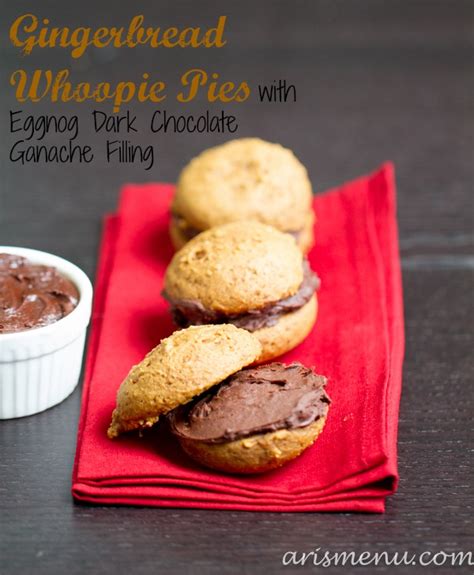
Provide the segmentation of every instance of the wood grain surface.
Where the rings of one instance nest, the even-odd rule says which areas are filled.
[[[473,363],[472,359],[473,297],[473,69],[472,52],[474,3],[467,1],[314,1],[166,2],[15,2],[1,1],[2,88],[0,92],[1,149],[0,244],[28,246],[53,252],[72,260],[94,277],[102,215],[115,209],[119,186],[126,181],[174,181],[184,163],[202,149],[229,138],[224,135],[170,134],[142,135],[142,142],[153,141],[159,153],[154,168],[146,173],[139,165],[17,165],[7,161],[14,136],[9,133],[8,111],[21,109],[26,113],[52,113],[51,104],[17,104],[7,79],[15,68],[70,67],[77,78],[90,81],[130,79],[139,69],[170,80],[192,65],[255,84],[283,78],[297,86],[297,103],[260,105],[257,101],[225,107],[239,118],[239,136],[255,135],[282,143],[293,149],[307,166],[317,192],[372,170],[388,158],[396,162],[407,337],[399,442],[400,487],[382,515],[346,514],[285,514],[81,506],[74,504],[69,493],[80,399],[79,387],[63,404],[37,416],[0,423],[0,574],[141,574],[318,572],[317,567],[282,567],[282,556],[288,550],[371,551],[408,552],[469,550],[472,542]],[[75,62],[62,50],[42,51],[22,59],[8,41],[8,28],[15,16],[28,10],[62,25],[124,25],[135,13],[143,13],[155,25],[210,25],[220,12],[228,14],[228,46],[222,50],[142,50],[95,51]],[[473,568],[395,568],[382,565],[358,572],[471,573]],[[87,124],[93,105],[57,106],[55,112],[77,113],[84,122],[80,140],[95,139]],[[207,108],[202,100],[185,108],[189,114]],[[171,113],[184,112],[182,107],[170,101],[165,107]],[[145,104],[135,111],[145,117],[155,107]],[[328,573],[351,572],[335,566]]]

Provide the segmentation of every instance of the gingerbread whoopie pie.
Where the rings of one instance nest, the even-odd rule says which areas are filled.
[[[254,368],[249,368],[239,371],[191,402],[171,412],[168,416],[172,433],[176,436],[185,452],[194,460],[207,467],[230,473],[258,473],[277,468],[298,456],[316,440],[325,425],[330,400],[325,391],[326,379],[299,363],[288,364],[272,363]]]
[[[169,301],[175,322],[181,328],[196,325],[229,323],[253,333],[262,344],[262,352],[259,358],[260,362],[279,356],[302,342],[311,330],[316,320],[318,306],[316,292],[320,282],[299,249],[293,237],[259,222],[242,221],[215,227],[195,237],[175,254],[165,274],[163,295]]]
[[[171,210],[170,234],[176,249],[180,249],[184,244],[201,232],[213,227],[235,221],[255,220],[272,226],[293,236],[303,253],[308,251],[313,242],[314,213],[312,209],[312,188],[305,168],[292,152],[278,144],[268,142],[255,138],[245,138],[230,141],[222,145],[208,149],[192,160],[182,171],[178,180]]]
[[[219,383],[242,368],[253,363],[260,354],[261,347],[257,339],[248,332],[229,324],[198,326],[174,332],[171,336],[163,340],[137,365],[133,367],[119,388],[110,426],[108,430],[108,438],[114,438],[124,432],[152,427],[160,417],[180,405],[184,404],[211,387]]]

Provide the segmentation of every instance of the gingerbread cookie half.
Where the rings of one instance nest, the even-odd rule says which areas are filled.
[[[213,228],[194,238],[175,254],[166,272],[163,294],[169,302],[176,324],[181,327],[192,325],[230,323],[254,333],[262,345],[261,362],[278,356],[293,348],[305,339],[315,323],[317,312],[317,300],[316,291],[319,281],[291,236],[259,222],[235,222]]]
[[[207,325],[193,327],[175,332],[169,337],[163,340],[137,365],[133,367],[118,390],[116,405],[108,432],[110,438],[116,437],[123,432],[151,427],[157,422],[160,417],[180,405],[187,403],[195,397],[242,368],[251,364],[260,355],[261,347],[257,339],[247,332],[232,325]]]
[[[305,168],[292,152],[280,145],[253,138],[231,140],[224,144],[204,151],[190,162],[181,172],[172,205],[172,216],[170,232],[175,247],[179,249],[188,241],[201,232],[218,225],[240,220],[255,220],[270,225],[293,236],[302,250],[308,251],[313,242],[314,213],[312,209],[312,188]]]
[[[177,437],[183,449],[191,458],[205,466],[225,472],[246,474],[262,472],[277,468],[298,456],[316,440],[324,427],[329,407],[330,400],[325,391],[326,379],[299,363],[288,365],[274,363],[254,368],[244,369],[231,376],[219,386],[213,388],[194,401],[171,412],[168,417],[172,433]]]

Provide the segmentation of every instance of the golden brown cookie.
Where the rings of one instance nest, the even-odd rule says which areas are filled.
[[[169,414],[171,429],[188,455],[205,466],[231,473],[257,473],[276,468],[295,458],[315,441],[324,427],[330,401],[324,390],[326,379],[297,363],[287,366],[279,362],[254,368],[248,368],[236,373],[220,386],[213,388],[191,403]]]
[[[120,387],[117,396],[117,403],[108,432],[108,437],[113,438],[126,431],[150,427],[156,423],[161,415],[165,414],[179,405],[189,402],[192,398],[220,382],[230,375],[255,361],[261,351],[259,341],[249,333],[232,325],[223,325],[198,326],[178,331],[160,342],[138,365],[134,366]]]
[[[315,294],[318,280],[301,253],[292,237],[269,226],[253,221],[242,221],[215,227],[194,238],[175,254],[166,272],[164,286],[164,295],[170,302],[173,315],[178,326],[199,325],[210,323],[231,323],[252,332],[261,342],[263,347],[260,361],[275,357],[293,348],[306,337],[316,320],[317,304]]]
[[[190,162],[181,172],[172,205],[171,235],[174,245],[178,249],[200,232],[221,224],[241,220],[256,220],[293,235],[302,249],[310,249],[314,219],[312,209],[312,190],[306,170],[292,152],[278,144],[270,143],[257,138],[245,138],[230,141],[224,144],[204,151]]]
[[[302,256],[293,239],[271,227],[257,222],[237,222],[210,229],[195,238],[174,255],[165,275],[165,291],[173,299],[198,300],[206,309],[220,311],[227,314],[244,312],[251,308],[261,307],[269,302],[279,300],[295,293],[303,279]]]

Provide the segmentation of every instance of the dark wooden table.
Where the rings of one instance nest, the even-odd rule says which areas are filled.
[[[228,135],[144,134],[141,141],[154,143],[159,153],[154,168],[146,173],[139,165],[17,165],[7,161],[14,135],[9,134],[8,110],[42,113],[77,113],[84,123],[80,140],[100,142],[87,125],[93,105],[16,104],[7,78],[14,69],[70,67],[75,78],[90,81],[135,79],[141,70],[170,80],[194,65],[254,84],[285,78],[297,86],[297,104],[259,104],[255,100],[225,108],[239,118],[239,136],[256,135],[292,147],[308,168],[317,192],[369,171],[388,158],[396,162],[407,337],[399,444],[400,489],[388,502],[385,515],[339,514],[282,514],[83,506],[72,503],[70,481],[80,403],[80,388],[61,405],[37,416],[0,423],[0,574],[155,573],[271,573],[292,571],[281,566],[282,553],[289,550],[424,552],[467,550],[472,542],[473,298],[473,169],[472,48],[473,2],[464,1],[382,1],[258,2],[245,0],[219,7],[213,1],[176,3],[143,2],[139,4],[84,0],[75,3],[38,1],[29,5],[2,0],[2,38],[0,243],[38,248],[64,256],[94,275],[102,215],[115,208],[119,186],[126,181],[174,181],[182,165],[201,149],[227,139]],[[91,50],[88,56],[74,61],[62,50],[42,51],[23,59],[8,42],[7,28],[15,16],[29,10],[60,25],[122,25],[140,11],[155,25],[212,24],[220,10],[228,15],[228,46],[222,50]],[[185,108],[170,101],[165,107],[170,112],[196,112],[207,108],[203,101]],[[451,573],[451,567],[437,568],[402,568],[403,573]],[[156,107],[145,105],[132,108],[144,118]],[[396,569],[379,566],[375,572],[390,572]]]

